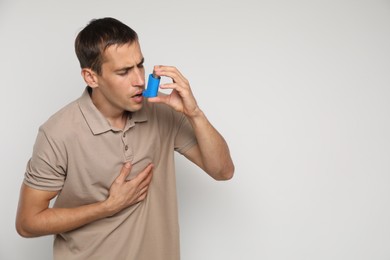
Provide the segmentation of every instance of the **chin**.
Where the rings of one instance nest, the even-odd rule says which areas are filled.
[[[141,103],[139,104],[134,104],[128,107],[127,106],[125,110],[129,111],[130,112],[135,112],[140,110],[143,106],[143,104]]]

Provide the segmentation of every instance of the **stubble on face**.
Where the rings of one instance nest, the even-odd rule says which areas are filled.
[[[104,53],[104,61],[102,65],[102,74],[97,76],[99,86],[94,89],[92,97],[94,103],[103,114],[107,116],[122,116],[125,111],[135,112],[142,108],[143,101],[142,92],[145,87],[145,76],[143,64],[144,60],[138,41],[130,44],[120,45],[114,45],[107,48]]]

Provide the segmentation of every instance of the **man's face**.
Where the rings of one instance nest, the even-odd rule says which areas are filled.
[[[143,65],[144,59],[138,41],[120,46],[116,45],[113,45],[107,48],[104,53],[104,57],[102,65],[102,74],[97,76],[98,82],[98,87],[94,88],[93,99],[99,109],[104,111],[110,114],[121,113],[125,110],[133,112],[142,108],[143,99],[142,92],[145,87],[145,73]]]

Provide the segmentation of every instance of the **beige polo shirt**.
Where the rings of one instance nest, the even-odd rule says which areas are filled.
[[[84,260],[88,259],[169,260],[179,259],[179,232],[175,177],[174,150],[183,153],[193,146],[196,142],[192,128],[185,116],[174,111],[165,105],[145,102],[143,108],[129,116],[126,126],[123,130],[113,128],[93,104],[88,93],[87,88],[79,99],[69,104],[51,117],[40,127],[34,148],[32,157],[27,164],[24,183],[36,189],[60,192],[53,207],[64,208],[75,207],[105,200],[108,196],[110,186],[119,173],[124,162],[129,161],[133,164],[130,178],[140,172],[150,163],[154,163],[154,174],[146,200],[134,205],[111,217],[99,220],[72,231],[56,235],[54,243],[54,259]]]

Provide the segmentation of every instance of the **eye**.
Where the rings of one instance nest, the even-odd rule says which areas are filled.
[[[123,76],[127,75],[129,70],[126,70],[119,72],[118,75]]]
[[[138,64],[137,67],[140,68],[144,68],[144,65],[142,64]]]

